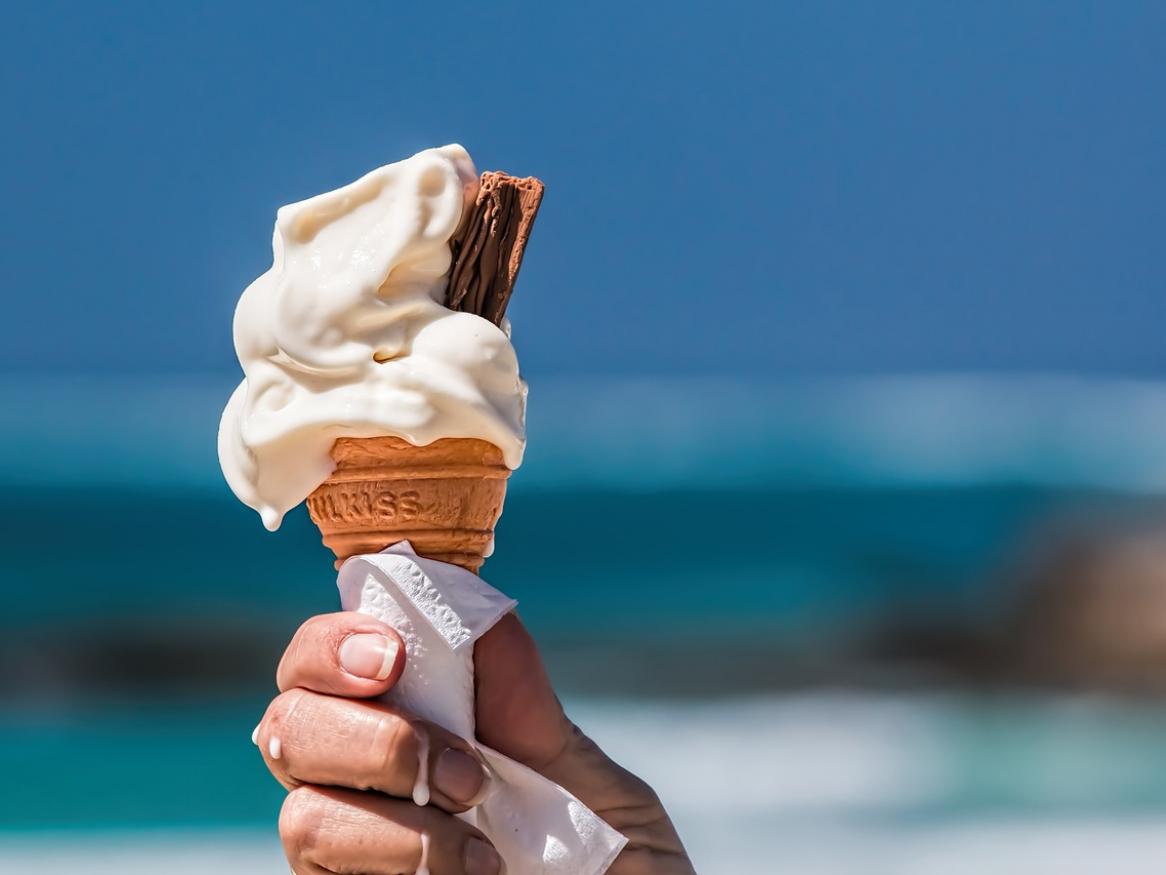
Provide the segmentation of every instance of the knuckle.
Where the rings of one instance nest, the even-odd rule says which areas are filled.
[[[335,615],[317,615],[306,620],[296,631],[284,652],[277,670],[277,680],[282,690],[294,685],[297,678],[303,671],[306,665],[310,665],[316,660],[322,647],[326,648],[338,633],[336,629]]]
[[[643,800],[643,806],[654,811],[656,810],[663,811],[663,806],[659,796],[654,788],[645,781],[637,776],[634,776],[633,787],[637,789]]]
[[[279,819],[279,832],[288,858],[293,861],[307,859],[318,846],[324,803],[327,801],[310,787],[300,787],[289,792],[282,806]]]
[[[289,717],[296,709],[300,707],[306,694],[302,689],[292,689],[281,693],[274,698],[270,704],[264,718],[264,724],[270,729],[287,727],[289,723]]]

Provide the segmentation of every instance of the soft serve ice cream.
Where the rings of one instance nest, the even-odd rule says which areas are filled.
[[[341,188],[279,209],[275,223],[272,267],[244,290],[234,317],[234,343],[246,377],[230,398],[219,426],[219,458],[229,486],[242,501],[259,512],[267,529],[277,529],[284,515],[327,479],[335,466],[329,453],[336,438],[393,435],[420,446],[442,438],[480,438],[501,448],[507,467],[517,468],[524,453],[525,388],[508,334],[485,318],[446,308],[443,303],[451,264],[450,241],[478,191],[478,176],[463,147],[450,144],[377,169]]]

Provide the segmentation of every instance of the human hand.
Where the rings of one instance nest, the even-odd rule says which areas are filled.
[[[404,667],[404,650],[395,631],[376,620],[354,612],[315,616],[299,628],[276,672],[280,695],[270,704],[255,738],[273,775],[290,791],[280,816],[280,832],[289,861],[297,875],[354,872],[382,875],[427,871],[432,875],[493,875],[504,870],[502,862],[484,835],[452,815],[471,807],[485,795],[487,777],[470,744],[436,725],[375,699],[393,687]],[[475,649],[477,739],[563,786],[630,840],[609,871],[613,875],[687,875],[694,870],[656,794],[646,784],[616,764],[567,719],[550,684],[535,645],[517,617],[509,614],[477,642]]]

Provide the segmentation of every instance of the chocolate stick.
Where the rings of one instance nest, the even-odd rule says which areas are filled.
[[[482,173],[477,201],[451,241],[453,261],[445,304],[451,309],[472,312],[500,325],[516,281],[524,250],[540,205],[544,189],[543,183],[534,177],[518,178],[497,171]]]

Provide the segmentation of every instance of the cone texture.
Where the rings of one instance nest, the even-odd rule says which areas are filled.
[[[337,567],[349,556],[378,552],[399,541],[409,540],[419,555],[460,566],[477,573],[492,543],[494,528],[502,510],[509,470],[504,463],[500,448],[478,439],[442,439],[426,446],[416,446],[396,437],[339,438],[331,449],[336,471],[307,498],[310,516],[321,532],[324,542],[337,556]]]

